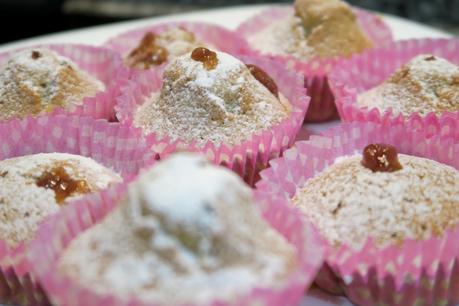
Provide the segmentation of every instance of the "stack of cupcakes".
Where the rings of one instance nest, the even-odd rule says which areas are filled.
[[[213,305],[243,305],[296,306],[313,281],[327,292],[344,295],[358,305],[452,305],[459,302],[459,126],[459,73],[456,40],[417,40],[393,43],[390,30],[377,15],[352,7],[339,0],[295,0],[293,7],[274,7],[248,20],[233,32],[212,24],[185,22],[163,23],[133,30],[109,39],[103,48],[80,45],[43,45],[0,54],[0,302],[24,305]],[[343,121],[353,121],[302,142],[297,140],[304,121],[322,121],[335,118],[338,112]]]

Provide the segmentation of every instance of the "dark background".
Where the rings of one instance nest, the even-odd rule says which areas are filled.
[[[0,43],[3,43],[33,36],[77,28],[142,17],[195,10],[245,4],[274,3],[291,3],[293,0],[203,0],[0,0]],[[426,23],[449,30],[459,32],[459,0],[350,0],[349,2],[359,6],[397,15]]]

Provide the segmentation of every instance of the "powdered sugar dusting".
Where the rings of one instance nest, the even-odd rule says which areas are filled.
[[[36,186],[36,180],[45,172],[58,165],[62,165],[70,177],[76,180],[85,180],[92,191],[98,190],[107,187],[110,183],[122,181],[120,177],[110,170],[100,165],[91,159],[80,156],[61,153],[48,153],[23,156],[0,161],[0,239],[13,246],[19,243],[33,238],[40,222],[47,216],[56,212],[59,208],[53,190]]]
[[[361,165],[362,156],[358,155],[338,160],[331,166],[307,182],[304,187],[298,190],[293,201],[318,227],[324,236],[335,246],[345,243],[358,248],[369,237],[373,237],[380,246],[403,241],[407,238],[422,239],[428,238],[434,235],[440,235],[447,229],[457,224],[459,220],[459,172],[453,168],[428,159],[399,154],[399,159],[403,167],[401,170],[393,172],[373,172]]]
[[[273,95],[259,82],[252,75],[244,64],[230,55],[221,52],[217,52],[218,63],[215,69],[208,70],[204,68],[202,63],[191,59],[190,54],[185,55],[172,62],[166,69],[164,76],[164,83],[160,93],[153,93],[135,113],[134,124],[142,128],[145,134],[156,132],[162,135],[167,135],[174,139],[182,139],[188,142],[196,141],[197,145],[205,145],[209,140],[217,144],[223,143],[236,144],[248,139],[255,133],[264,130],[286,118],[290,110],[290,106],[283,96],[279,99]]]
[[[421,115],[426,115],[431,112],[439,114],[446,111],[455,111],[459,110],[459,68],[454,64],[444,59],[428,54],[423,54],[415,57],[409,62],[398,70],[384,83],[359,95],[357,101],[360,106],[375,107],[383,111],[391,107],[394,113],[401,113],[408,116],[413,113],[418,113]]]
[[[168,305],[180,305],[189,303],[204,304],[216,298],[230,300],[250,290],[253,286],[276,285],[295,267],[294,250],[284,239],[267,225],[252,202],[251,191],[238,176],[226,169],[210,165],[203,158],[188,154],[178,154],[142,174],[137,181],[130,186],[127,197],[119,206],[100,223],[73,241],[62,257],[59,269],[83,285],[91,284],[91,288],[101,293],[113,293],[120,298],[127,299],[134,296],[147,303],[164,303]]]
[[[307,43],[306,36],[306,32],[299,17],[293,16],[289,16],[275,21],[267,27],[251,36],[249,40],[251,42],[251,46],[265,54],[284,55],[292,55],[298,58],[305,59],[310,59],[314,57],[314,51]]]
[[[83,71],[78,69],[77,65],[68,59],[63,57],[51,50],[40,48],[21,51],[13,55],[0,69],[0,119],[9,119],[15,117],[23,117],[29,114],[35,114],[45,111],[49,111],[58,106],[70,107],[81,102],[84,97],[93,96],[105,87],[100,81]]]

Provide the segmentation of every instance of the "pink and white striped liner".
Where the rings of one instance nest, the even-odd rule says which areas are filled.
[[[70,109],[58,108],[53,111],[53,114],[69,114],[83,116],[89,116],[98,119],[106,119],[110,120],[114,119],[114,101],[119,93],[119,89],[125,83],[129,76],[129,71],[125,68],[121,59],[117,53],[107,49],[87,45],[77,44],[52,44],[48,45],[37,45],[0,53],[0,66],[8,60],[12,55],[20,50],[38,48],[45,48],[53,50],[59,54],[72,60],[81,69],[100,80],[106,87],[104,91],[98,93],[93,97],[87,97],[83,99],[82,104]]]
[[[280,156],[284,150],[292,145],[303,121],[304,116],[309,104],[309,98],[305,92],[301,76],[287,70],[280,65],[259,57],[247,57],[240,57],[243,62],[257,65],[274,79],[281,93],[289,100],[292,107],[290,117],[268,130],[261,131],[243,143],[233,146],[225,144],[217,145],[211,142],[201,147],[193,143],[187,143],[181,140],[172,141],[169,137],[159,138],[157,134],[153,133],[146,135],[146,141],[162,158],[174,151],[181,150],[197,152],[202,152],[214,163],[224,165],[236,172],[251,185],[258,179],[258,172],[266,167],[270,159]],[[143,103],[154,92],[160,90],[162,83],[161,71],[153,70],[147,73],[141,74],[129,81],[128,86],[122,89],[122,94],[118,99],[116,110],[118,119],[123,123],[133,124],[133,116],[137,107]]]
[[[336,99],[336,103],[341,119],[347,122],[374,122],[389,126],[397,124],[405,125],[409,129],[419,130],[427,136],[438,135],[445,137],[452,137],[459,141],[459,110],[455,112],[448,112],[438,115],[432,112],[424,116],[414,113],[407,117],[400,114],[393,114],[392,108],[382,112],[376,108],[361,107],[356,104],[357,95],[382,83],[397,69],[417,55],[428,53],[444,58],[459,66],[459,39],[417,39],[396,42],[385,47],[371,50],[336,65],[329,77],[329,82]]]
[[[425,305],[456,305],[459,301],[459,226],[442,236],[421,241],[407,240],[400,246],[377,247],[370,238],[361,250],[354,250],[346,245],[336,248],[329,248],[325,265],[316,281],[323,288],[333,293],[345,292],[351,301],[359,305],[392,305],[396,306]],[[261,173],[262,180],[256,185],[258,192],[266,197],[277,197],[292,198],[298,188],[304,185],[306,181],[333,163],[337,157],[352,154],[356,151],[360,152],[368,143],[386,143],[395,146],[399,152],[429,158],[452,166],[459,170],[459,144],[451,139],[436,137],[426,139],[422,133],[406,129],[402,126],[389,127],[371,123],[353,123],[343,125],[324,133],[323,136],[312,136],[310,140],[297,142],[295,146],[285,152],[283,157],[272,161],[271,167]]]
[[[58,272],[57,265],[58,257],[74,238],[83,231],[99,221],[114,208],[126,192],[126,185],[121,185],[75,202],[63,209],[59,214],[52,217],[40,230],[37,239],[33,242],[30,258],[41,264],[33,266],[34,273],[38,276],[50,299],[55,306],[72,306],[83,305],[87,306],[110,305],[128,305],[133,306],[148,305],[134,298],[121,300],[114,295],[101,295],[92,291],[90,284],[84,287]],[[244,306],[255,305],[278,306],[294,306],[298,304],[305,290],[310,285],[322,263],[324,248],[323,243],[315,229],[308,223],[302,221],[297,210],[289,208],[284,201],[270,199],[259,203],[265,219],[296,248],[298,255],[298,268],[288,276],[286,280],[274,288],[250,288],[240,296],[235,296],[232,302],[216,300],[207,302],[207,306],[228,306],[233,305]],[[188,306],[195,306],[191,302]],[[46,243],[50,241],[55,243]]]
[[[140,169],[151,164],[158,156],[153,153],[142,138],[140,130],[117,123],[109,123],[104,120],[96,120],[86,117],[57,115],[34,118],[30,117],[22,120],[12,120],[6,123],[0,123],[0,160],[30,154],[50,152],[61,152],[81,155],[89,157],[121,174],[125,180],[130,180],[136,176]],[[48,302],[33,274],[29,273],[32,265],[39,262],[27,258],[29,243],[24,243],[14,248],[8,247],[5,241],[0,240],[0,303],[10,303],[24,305],[47,305]]]
[[[327,77],[332,68],[341,58],[323,59],[301,60],[292,56],[285,56],[269,54],[269,57],[287,67],[304,75],[305,86],[311,99],[311,104],[306,115],[306,121],[313,122],[319,122],[335,118],[337,115],[333,95],[329,87]],[[240,25],[236,31],[247,39],[271,25],[274,20],[279,20],[293,15],[293,7],[273,7],[262,12],[249,19]],[[356,14],[360,25],[375,46],[382,46],[393,41],[392,32],[379,16],[362,9],[354,8]]]

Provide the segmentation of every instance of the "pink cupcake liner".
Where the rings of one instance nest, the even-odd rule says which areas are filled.
[[[287,67],[303,74],[305,86],[311,98],[311,104],[306,115],[305,120],[309,122],[320,122],[338,117],[332,92],[329,87],[327,77],[332,68],[339,60],[339,58],[323,59],[315,59],[307,61],[298,59],[292,56],[285,56],[269,54],[269,57]],[[362,9],[354,8],[354,11],[362,28],[375,46],[382,46],[393,41],[391,30],[389,28],[380,17],[375,14]],[[293,7],[274,7],[261,12],[240,25],[236,31],[247,39],[251,36],[263,30],[272,24],[273,20],[279,20],[293,15]]]
[[[182,27],[196,35],[197,39],[215,48],[220,51],[234,55],[244,54],[247,55],[253,53],[244,39],[234,32],[214,24],[201,22],[168,22],[147,26],[129,31],[109,39],[104,45],[105,47],[113,50],[119,53],[123,59],[136,47],[147,32],[161,33],[174,28]],[[131,73],[135,75],[144,72],[144,70],[131,69]],[[159,65],[157,69],[163,70],[165,65]]]
[[[290,116],[270,129],[255,134],[245,142],[233,146],[225,144],[217,145],[211,142],[200,147],[194,143],[187,143],[181,140],[172,140],[166,136],[161,138],[155,132],[145,136],[147,142],[162,158],[175,151],[180,150],[202,152],[214,163],[224,165],[236,172],[248,183],[252,185],[258,178],[258,172],[267,167],[270,159],[280,156],[284,150],[292,145],[303,121],[304,116],[309,104],[309,98],[306,94],[301,76],[287,70],[278,64],[262,58],[241,56],[241,60],[246,63],[255,64],[268,73],[277,83],[279,90],[290,102],[292,109]],[[117,117],[121,122],[133,124],[133,116],[137,107],[153,92],[157,91],[161,88],[162,82],[161,72],[153,70],[148,73],[143,74],[130,81],[128,86],[123,89],[116,106]]]
[[[151,164],[157,157],[146,144],[140,134],[140,130],[124,125],[116,123],[109,123],[104,120],[96,120],[86,117],[56,115],[34,118],[30,117],[22,120],[12,120],[7,123],[0,124],[0,160],[30,154],[50,152],[60,152],[83,155],[89,157],[121,174],[126,180],[130,180],[138,173],[140,169]],[[29,243],[23,243],[14,248],[9,247],[5,241],[0,240],[0,303],[11,303],[23,305],[47,305],[48,302],[33,274],[29,273],[33,265],[41,262],[34,259],[28,259]]]
[[[440,237],[418,241],[406,239],[401,246],[376,247],[370,237],[361,250],[355,250],[346,245],[336,248],[330,247],[327,253],[325,265],[316,279],[317,284],[329,292],[336,293],[344,292],[356,305],[393,305],[397,306],[424,305],[456,305],[459,301],[459,226]],[[395,146],[399,152],[429,158],[449,165],[459,169],[459,144],[451,138],[437,137],[427,138],[421,133],[398,126],[391,127],[372,123],[351,123],[329,130],[321,136],[312,136],[310,140],[297,142],[294,147],[284,152],[284,157],[271,161],[271,168],[264,170],[261,174],[262,179],[257,185],[258,192],[267,197],[279,196],[289,199],[293,197],[297,189],[304,185],[306,181],[333,163],[337,157],[348,155],[361,150],[370,143],[386,143]]]
[[[99,193],[91,195],[64,208],[41,227],[37,238],[32,244],[31,257],[42,264],[33,266],[35,273],[39,278],[54,305],[61,306],[83,305],[87,306],[106,305],[127,305],[134,306],[146,304],[136,299],[121,301],[116,296],[98,294],[91,290],[90,284],[84,287],[59,273],[57,265],[57,260],[69,243],[83,231],[99,221],[113,209],[126,192],[126,185],[120,185]],[[247,306],[252,305],[281,306],[293,306],[298,304],[305,290],[311,283],[318,269],[322,263],[324,251],[324,245],[317,232],[310,224],[302,221],[298,211],[288,207],[284,201],[270,199],[258,203],[263,212],[263,217],[295,247],[298,253],[298,268],[290,274],[285,281],[274,288],[251,288],[243,295],[234,297],[232,302],[218,301],[220,300],[210,301],[205,305],[214,306],[228,306],[232,305]],[[52,240],[56,243],[45,243]]]
[[[105,90],[98,93],[93,97],[87,97],[83,99],[82,104],[70,109],[65,109],[61,107],[55,109],[52,114],[69,114],[83,116],[89,116],[98,119],[106,119],[111,120],[115,118],[114,113],[114,101],[119,93],[119,89],[125,83],[129,76],[129,71],[125,68],[121,59],[117,53],[107,49],[79,44],[52,44],[48,45],[39,45],[8,51],[0,54],[0,65],[6,62],[12,55],[20,50],[39,48],[45,48],[53,50],[59,54],[72,60],[81,69],[100,80],[106,86]]]
[[[459,111],[453,112],[445,112],[438,116],[433,112],[423,116],[415,112],[409,116],[393,113],[392,108],[382,112],[376,108],[359,107],[356,102],[357,95],[382,83],[397,69],[417,55],[428,53],[445,58],[459,66],[459,39],[420,39],[418,40],[409,40],[396,42],[383,48],[375,49],[369,51],[336,65],[329,78],[330,85],[335,96],[337,106],[341,119],[348,122],[374,122],[386,125],[404,124],[408,129],[415,129],[420,131],[428,137],[435,135],[439,135],[443,137],[454,137],[456,141],[459,140]]]

